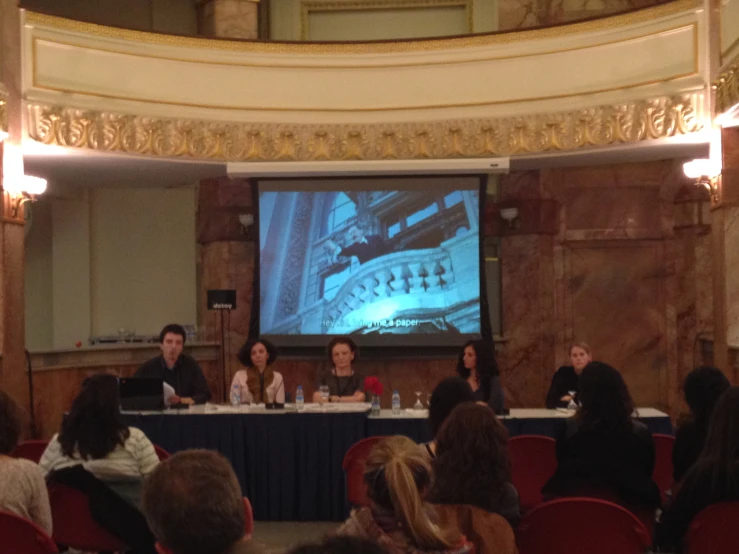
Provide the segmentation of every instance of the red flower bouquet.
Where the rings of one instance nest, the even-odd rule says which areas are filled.
[[[366,378],[364,383],[365,395],[372,395],[381,396],[383,392],[383,385],[375,376],[371,376]]]

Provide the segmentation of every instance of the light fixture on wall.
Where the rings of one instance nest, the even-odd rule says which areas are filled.
[[[7,131],[0,129],[0,142],[1,142],[5,141],[8,137],[9,135]]]
[[[247,234],[250,228],[254,222],[254,218],[253,214],[239,214],[238,218],[241,228],[242,234]]]
[[[38,196],[44,193],[47,187],[47,180],[42,178],[28,175],[23,175],[19,178],[15,179],[8,179],[3,182],[3,190],[8,193],[9,201],[10,214],[13,219],[19,219],[19,214],[21,217],[20,208],[27,202],[35,202]]]
[[[502,219],[507,223],[509,228],[513,228],[515,222],[519,215],[519,209],[516,207],[510,207],[508,208],[501,208],[499,212]]]
[[[696,185],[703,186],[709,191],[711,198],[711,203],[714,204],[718,203],[718,197],[719,189],[718,180],[720,177],[722,168],[720,162],[714,159],[695,159],[682,165],[684,173],[688,178],[696,179]]]

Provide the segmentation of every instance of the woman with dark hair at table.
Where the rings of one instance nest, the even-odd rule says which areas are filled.
[[[367,458],[365,465],[364,480],[370,505],[353,511],[336,534],[358,537],[373,540],[391,554],[408,554],[428,552],[445,552],[466,553],[474,549],[454,527],[440,526],[434,521],[433,512],[424,502],[424,493],[431,480],[429,460],[408,437],[395,436],[384,439],[376,445]]]
[[[643,512],[658,508],[661,500],[660,491],[652,477],[655,461],[655,451],[651,433],[644,424],[633,418],[634,406],[627,387],[619,372],[604,363],[592,362],[581,373],[579,383],[581,404],[575,415],[562,423],[557,432],[557,443],[556,447],[558,466],[555,473],[542,489],[545,496],[592,496],[610,499]]]
[[[665,551],[676,551],[695,516],[708,506],[723,502],[739,502],[739,387],[731,387],[722,394],[715,407],[708,426],[708,432],[703,449],[698,460],[687,473],[671,507],[665,513],[658,527],[657,542]]]
[[[79,465],[101,480],[106,482],[120,494],[136,506],[140,504],[141,483],[143,478],[154,470],[159,460],[152,444],[140,429],[126,426],[119,409],[120,403],[117,377],[107,374],[100,374],[86,379],[69,412],[63,420],[60,433],[53,436],[39,463],[40,467],[47,475],[55,471]]]
[[[437,505],[474,506],[490,513],[498,514],[515,527],[520,519],[519,495],[511,482],[510,463],[507,448],[507,430],[488,407],[468,402],[457,405],[442,426],[437,437],[436,457],[432,463],[434,480],[429,493],[429,501]]]
[[[500,383],[499,372],[495,356],[494,347],[483,340],[469,340],[463,347],[458,359],[457,372],[460,377],[466,379],[472,390],[476,401],[487,404],[492,409],[497,412],[501,412],[505,406],[504,394]]]
[[[52,531],[52,520],[48,493],[43,473],[36,463],[29,460],[13,458],[12,454],[18,444],[22,425],[20,411],[14,400],[4,392],[0,390],[0,510],[11,512],[33,522],[50,535]]]
[[[459,377],[448,377],[440,382],[434,389],[430,398],[428,423],[433,437],[432,441],[421,445],[424,452],[433,460],[436,456],[436,451],[437,443],[436,438],[443,424],[454,409],[460,404],[467,402],[474,402],[475,398],[469,385],[466,380]]]
[[[283,376],[278,372],[273,370],[272,365],[277,357],[277,349],[272,343],[264,339],[253,339],[247,341],[240,349],[238,353],[238,360],[246,369],[238,370],[232,379],[231,390],[235,387],[239,388],[241,403],[270,404],[274,402],[284,405],[285,399],[285,390]]]
[[[321,402],[320,386],[326,386],[329,390],[329,402],[364,402],[365,394],[362,389],[363,383],[362,377],[352,369],[352,363],[358,359],[359,352],[357,346],[351,338],[344,336],[337,336],[330,341],[327,348],[328,358],[333,367],[329,370],[322,371],[318,376],[316,390],[313,395],[313,402]]]
[[[730,386],[729,380],[718,368],[703,366],[695,369],[688,374],[683,385],[684,396],[691,413],[691,419],[681,424],[676,433],[672,456],[673,466],[673,476],[675,483],[679,483],[690,468],[696,461],[701,453],[708,430],[708,424],[718,399]]]
[[[586,343],[581,341],[575,341],[569,348],[570,365],[560,367],[554,375],[546,398],[546,407],[549,409],[554,409],[558,407],[567,407],[570,401],[573,400],[573,393],[577,394],[579,390],[579,381],[580,375],[586,366],[593,360],[591,347]]]

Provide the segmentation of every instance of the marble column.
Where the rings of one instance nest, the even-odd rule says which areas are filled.
[[[489,213],[486,222],[486,233],[501,237],[501,256],[503,315],[502,328],[505,341],[501,350],[501,378],[509,405],[515,407],[543,407],[544,401],[555,363],[555,343],[554,320],[555,296],[554,237],[557,227],[556,205],[542,186],[539,171],[529,172],[515,172],[501,178],[499,203],[490,207],[493,212],[506,208],[517,208],[519,217],[509,225],[496,213]]]
[[[12,396],[24,410],[28,411],[29,404],[27,378],[25,370],[24,275],[24,229],[23,208],[3,189],[3,217],[0,226],[0,354],[0,387]],[[0,0],[0,51],[2,55],[0,69],[7,136],[2,145],[2,181],[4,188],[10,180],[20,178],[23,174],[23,161],[21,148],[22,132],[21,62],[20,25],[16,0]]]
[[[251,184],[245,180],[222,178],[201,181],[199,188],[197,219],[197,240],[200,248],[197,272],[199,293],[198,316],[199,325],[205,328],[206,340],[221,342],[221,314],[217,311],[207,311],[206,290],[217,289],[236,289],[236,309],[224,315],[227,332],[225,345],[227,386],[232,376],[239,368],[237,357],[238,350],[249,336],[255,265],[256,233],[255,223],[246,229],[240,222],[239,215],[254,214]],[[224,400],[219,379],[219,390],[214,392],[214,400]]]
[[[199,33],[204,36],[224,38],[245,39],[255,40],[259,38],[259,11],[258,0],[203,0],[197,4]]]
[[[730,349],[739,347],[739,262],[739,128],[727,128],[721,130],[722,175],[718,183],[718,192],[713,203],[712,222],[714,273],[713,301],[714,309],[713,333],[714,339],[714,365],[728,373],[735,384],[739,382],[739,368],[731,365]]]

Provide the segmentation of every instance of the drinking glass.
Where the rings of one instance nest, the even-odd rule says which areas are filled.
[[[572,410],[576,410],[578,406],[578,405],[575,399],[576,395],[576,391],[568,391],[568,393],[571,397],[571,399],[568,404],[567,408]]]
[[[428,409],[430,409],[432,393],[428,392],[426,396],[426,404]]]
[[[321,403],[324,404],[328,402],[329,400],[329,387],[326,385],[321,385],[319,388],[321,400]]]
[[[423,410],[424,408],[423,404],[421,399],[422,391],[416,391],[415,393],[417,398],[415,403],[414,406],[414,410]]]

